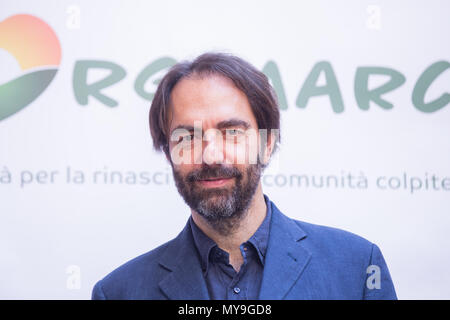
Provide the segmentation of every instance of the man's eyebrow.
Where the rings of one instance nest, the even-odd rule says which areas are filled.
[[[240,119],[232,118],[233,119],[224,120],[219,122],[216,126],[217,129],[222,129],[232,127],[241,127],[245,129],[249,129],[251,126],[248,122]],[[177,126],[171,131],[172,134],[174,130],[180,129],[184,129],[188,131],[193,132],[194,130],[194,126],[190,125],[181,124]]]
[[[233,118],[231,119],[222,121],[217,124],[217,129],[221,129],[231,127],[241,127],[245,129],[249,129],[251,126],[248,122],[240,119]]]
[[[171,135],[175,130],[184,129],[188,131],[194,131],[194,127],[190,125],[179,125],[175,127],[171,132]]]

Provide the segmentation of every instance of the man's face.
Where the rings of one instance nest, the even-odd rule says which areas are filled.
[[[264,168],[258,156],[256,161],[250,162],[252,152],[259,151],[260,139],[259,134],[249,136],[249,133],[258,133],[257,123],[245,94],[235,87],[231,80],[223,77],[213,76],[184,78],[178,82],[172,91],[169,118],[170,124],[169,129],[170,137],[169,148],[171,155],[170,160],[177,188],[186,203],[219,231],[226,232],[245,215],[260,181],[260,176]]]

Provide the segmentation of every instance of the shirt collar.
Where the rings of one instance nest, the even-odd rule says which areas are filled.
[[[264,266],[265,257],[267,249],[268,240],[269,236],[270,224],[272,213],[271,202],[267,195],[264,194],[264,199],[266,203],[267,210],[266,211],[266,215],[263,221],[260,226],[247,242],[251,243],[253,245],[258,253],[259,259]],[[206,273],[208,269],[209,259],[210,253],[213,248],[218,245],[210,238],[197,226],[193,220],[191,215],[189,219],[189,222],[194,240],[195,245],[199,253],[201,262],[202,269]]]

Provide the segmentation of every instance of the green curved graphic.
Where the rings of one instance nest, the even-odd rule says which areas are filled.
[[[36,71],[23,75],[0,86],[0,121],[6,118],[24,108],[39,96],[47,87],[53,79],[57,71],[56,67],[51,69],[48,69]]]
[[[48,86],[54,77],[61,62],[61,48],[59,40],[55,32],[46,22],[39,18],[28,14],[17,14],[0,21],[0,50],[5,50],[15,58],[21,70],[20,75],[6,83],[0,84],[0,121],[23,109],[39,96]]]

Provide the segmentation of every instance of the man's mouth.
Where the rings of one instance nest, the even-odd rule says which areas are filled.
[[[224,185],[233,179],[233,177],[219,177],[217,178],[208,178],[200,180],[197,181],[203,186],[208,187],[218,187]]]

